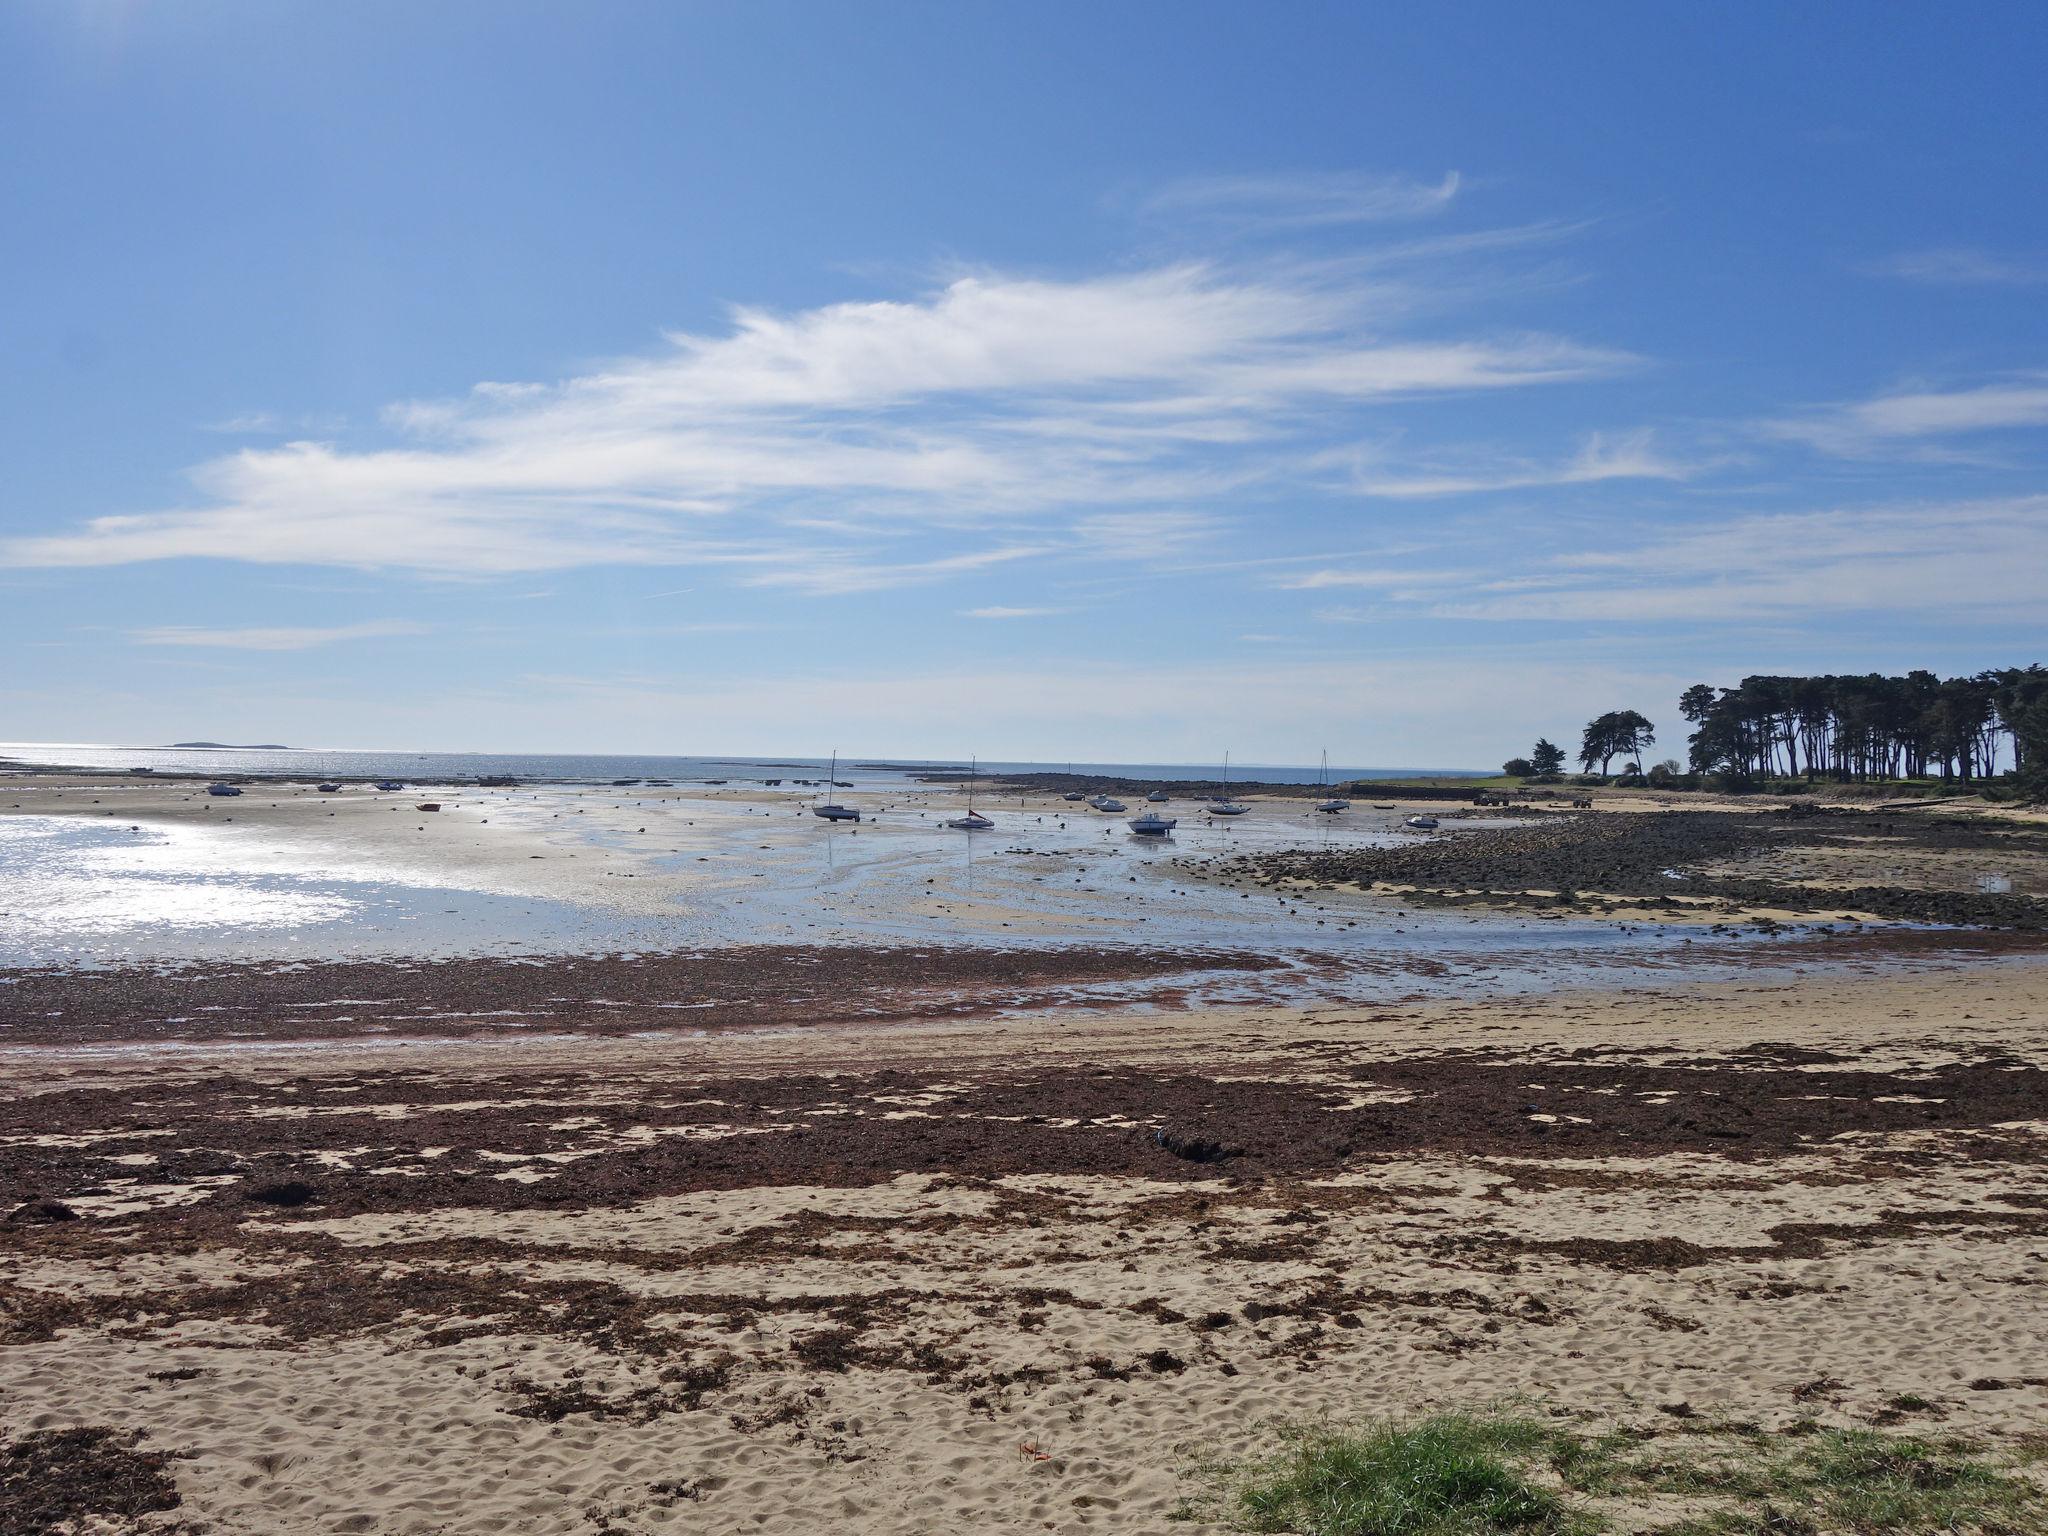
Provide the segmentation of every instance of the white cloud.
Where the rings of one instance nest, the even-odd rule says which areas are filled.
[[[1461,620],[1658,623],[1779,621],[1804,626],[1821,616],[1877,615],[1888,625],[2005,622],[2032,624],[2040,620],[2042,573],[2048,570],[2048,495],[1999,500],[1749,515],[1647,539],[1633,545],[1558,555],[1532,573],[1424,598],[1433,617]]]
[[[842,303],[788,314],[742,309],[722,335],[672,334],[663,348],[554,385],[485,383],[458,400],[404,403],[387,414],[404,443],[360,450],[315,440],[246,448],[198,467],[194,506],[98,517],[70,530],[0,539],[0,566],[86,566],[181,558],[396,569],[459,577],[614,563],[736,567],[761,584],[843,592],[944,571],[963,531],[997,528],[1006,545],[1040,539],[1055,526],[1113,529],[1118,516],[1151,516],[1154,541],[1172,537],[1163,518],[1206,518],[1248,484],[1297,483],[1306,471],[1296,438],[1331,414],[1416,396],[1511,389],[1609,374],[1632,364],[1627,355],[1554,336],[1520,334],[1428,340],[1388,334],[1403,315],[1375,286],[1339,272],[1232,271],[1188,264],[1062,282],[987,274],[961,277],[913,301]],[[941,546],[931,561],[886,572],[861,542],[890,527],[930,529]]]
[[[1173,182],[1145,201],[1144,208],[1152,213],[1220,218],[1277,226],[1302,227],[1405,220],[1434,216],[1448,208],[1460,189],[1460,174],[1452,170],[1432,184],[1398,176],[1357,173],[1316,173],[1199,177]]]
[[[1432,587],[1465,579],[1470,573],[1452,570],[1410,569],[1394,567],[1328,567],[1274,578],[1271,585],[1288,590],[1370,589],[1391,591],[1421,587]]]
[[[1878,275],[1937,285],[1988,286],[2036,286],[2048,283],[2048,257],[2011,257],[1967,247],[1945,247],[1900,253],[1870,265],[1866,270]]]
[[[1558,463],[1546,464],[1517,460],[1451,469],[1438,468],[1402,474],[1384,472],[1364,463],[1354,464],[1350,488],[1358,494],[1374,498],[1417,499],[1547,487],[1571,486],[1626,479],[1684,480],[1693,469],[1657,452],[1648,429],[1612,439],[1597,433],[1588,436],[1577,455]]]
[[[284,627],[212,628],[169,626],[142,629],[130,632],[131,641],[143,646],[214,648],[260,651],[295,651],[354,641],[426,634],[430,626],[412,621],[378,620],[331,627]]]
[[[915,585],[1051,552],[1046,547],[1008,546],[915,562],[895,563],[860,561],[832,551],[821,552],[807,561],[793,556],[788,564],[742,578],[748,585],[785,587],[812,594],[831,595]]]
[[[2036,376],[1966,389],[1900,391],[1768,423],[1763,428],[1768,435],[1807,443],[1823,451],[1851,458],[1912,447],[1945,438],[2017,428],[2048,426],[2048,378]]]

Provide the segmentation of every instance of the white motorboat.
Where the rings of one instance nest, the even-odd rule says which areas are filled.
[[[1112,814],[1121,813],[1127,809],[1123,802],[1105,794],[1096,796],[1088,802],[1097,810]]]
[[[1228,769],[1229,755],[1226,751],[1223,763],[1223,792],[1206,806],[1207,812],[1212,815],[1231,817],[1247,815],[1251,807],[1228,796]]]
[[[1177,827],[1177,819],[1163,816],[1153,812],[1145,812],[1129,821],[1128,825],[1132,833],[1139,836],[1167,836]]]
[[[323,782],[316,786],[317,792],[329,794],[341,792],[342,786],[339,782]]]
[[[1420,830],[1430,830],[1438,828],[1440,824],[1437,818],[1425,815],[1409,817],[1405,823],[1408,827]]]
[[[1318,813],[1337,814],[1347,811],[1350,807],[1349,801],[1339,797],[1330,797],[1322,800],[1314,807]],[[1322,762],[1319,783],[1327,793],[1327,750],[1322,753]]]
[[[217,783],[209,785],[206,793],[211,796],[227,797],[240,796],[243,792],[240,788],[226,783]]]
[[[1164,790],[1156,790],[1149,793],[1146,798],[1149,803],[1167,803],[1171,797]]]
[[[828,802],[823,804],[814,804],[811,809],[814,815],[829,822],[850,821],[861,821],[861,813],[858,808]],[[836,748],[832,754],[827,778],[822,782],[829,786],[836,786]]]
[[[948,820],[946,824],[950,828],[972,832],[988,830],[994,826],[992,820],[975,812],[973,805],[974,784],[978,773],[978,759],[971,759],[970,777],[968,783],[968,809],[964,816]]]
[[[400,781],[386,779],[377,781],[373,787],[378,790],[388,792],[403,790],[406,786]]]

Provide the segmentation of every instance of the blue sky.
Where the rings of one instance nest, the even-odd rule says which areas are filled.
[[[2048,659],[2048,101],[2043,7],[1179,4],[24,4],[0,10],[0,575],[0,740],[245,739],[439,749],[816,752],[1035,759],[1314,761],[1486,765],[1606,708],[1641,708],[1679,752],[1678,689],[1753,671],[1967,669]]]

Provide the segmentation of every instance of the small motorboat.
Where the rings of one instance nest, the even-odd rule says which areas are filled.
[[[1105,794],[1096,797],[1088,802],[1093,808],[1106,813],[1114,814],[1121,813],[1127,809],[1124,803],[1112,797]]]
[[[1429,816],[1414,816],[1407,818],[1405,825],[1420,830],[1430,830],[1438,828],[1440,824],[1437,818]]]
[[[1383,811],[1391,811],[1398,808],[1394,803],[1373,803],[1373,809]]]
[[[337,793],[341,791],[342,785],[336,782],[321,782],[315,786],[318,792],[326,794]]]
[[[1149,803],[1167,803],[1171,797],[1163,790],[1156,790],[1149,793],[1146,798]]]
[[[208,786],[206,793],[211,796],[226,797],[240,796],[243,792],[239,787],[225,783],[215,783]]]
[[[1066,793],[1062,797],[1064,801],[1071,802],[1083,802],[1087,798],[1081,791],[1071,791]]]
[[[439,812],[442,808],[440,802],[421,802],[416,804],[416,810],[423,812]]]
[[[1153,812],[1147,812],[1129,820],[1128,825],[1133,834],[1139,836],[1157,837],[1169,835],[1177,825],[1177,819],[1163,816]]]
[[[387,792],[401,791],[405,786],[404,782],[386,779],[377,781],[373,787],[377,790]]]

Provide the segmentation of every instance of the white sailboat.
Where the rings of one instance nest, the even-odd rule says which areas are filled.
[[[814,815],[831,822],[861,820],[861,812],[857,808],[830,802],[822,804],[814,804],[811,811]],[[834,749],[825,783],[828,787],[836,784],[836,749]]]
[[[1082,802],[1087,798],[1080,790],[1070,790],[1062,796],[1063,800],[1069,802]],[[1068,766],[1068,776],[1070,780],[1073,775],[1073,765],[1071,760]]]
[[[974,782],[978,774],[978,759],[971,758],[970,777],[968,783],[968,808],[965,816],[948,820],[946,824],[950,828],[972,832],[992,829],[994,825],[992,820],[977,813],[973,807]]]
[[[1314,807],[1317,812],[1328,814],[1338,814],[1350,809],[1350,802],[1342,798],[1330,797],[1322,800]],[[1327,749],[1323,753],[1319,783],[1327,793]]]
[[[1223,816],[1239,816],[1247,814],[1250,809],[1248,805],[1230,798],[1228,792],[1228,771],[1229,755],[1227,750],[1223,762],[1223,791],[1221,796],[1211,801],[1206,808],[1209,814]]]

